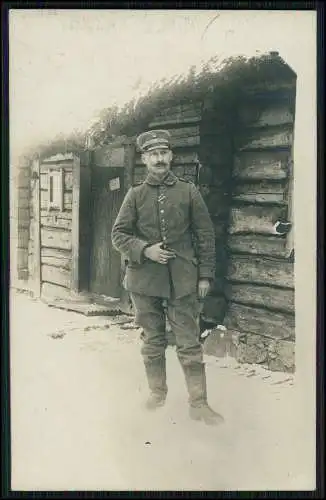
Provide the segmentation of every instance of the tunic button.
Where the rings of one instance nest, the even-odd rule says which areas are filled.
[[[159,211],[162,213],[164,213],[164,210],[162,209]]]

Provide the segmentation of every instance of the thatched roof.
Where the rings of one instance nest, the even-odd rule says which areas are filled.
[[[215,57],[206,62],[201,68],[191,67],[186,75],[178,75],[171,79],[157,82],[150,88],[147,94],[127,103],[122,107],[113,106],[103,109],[98,120],[84,133],[75,133],[67,137],[59,137],[49,144],[39,148],[39,152],[43,158],[50,155],[65,152],[77,152],[85,149],[87,137],[89,143],[94,147],[111,142],[115,137],[123,135],[132,136],[147,125],[162,108],[184,103],[199,101],[207,94],[218,91],[230,94],[247,86],[278,80],[294,80],[297,76],[276,52],[269,53],[248,58],[243,56],[231,57],[221,61]]]

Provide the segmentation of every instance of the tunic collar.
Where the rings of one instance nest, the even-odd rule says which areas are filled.
[[[146,183],[155,186],[163,185],[164,184],[169,186],[174,185],[177,181],[178,179],[172,171],[170,170],[162,181],[160,181],[151,174],[149,172],[145,180]]]

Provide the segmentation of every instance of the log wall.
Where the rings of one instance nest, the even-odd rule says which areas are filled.
[[[294,107],[295,87],[290,87],[286,93],[278,94],[274,88],[272,97],[267,91],[257,94],[251,93],[239,108],[238,121],[238,131],[235,137],[235,151],[232,175],[232,199],[228,231],[227,247],[229,256],[225,291],[228,301],[228,308],[224,323],[230,330],[246,340],[241,344],[241,361],[262,362],[275,366],[275,358],[269,358],[268,351],[271,342],[295,342],[294,282],[294,260],[289,258],[286,236],[277,235],[274,226],[278,220],[287,220],[289,215],[290,169],[292,161],[292,150],[294,119]],[[283,363],[279,359],[275,369],[293,369],[294,359]],[[277,351],[289,353],[289,349],[280,349]],[[256,340],[260,338],[265,340],[261,343]],[[253,356],[256,347],[257,357]],[[266,352],[262,353],[262,344]],[[246,344],[249,350],[246,355]]]
[[[10,236],[11,256],[11,276],[12,282],[16,280],[28,280],[28,259],[29,249],[30,217],[31,177],[31,166],[30,161],[22,158],[18,164],[11,167],[10,184],[11,189],[10,198],[10,220],[11,232]]]

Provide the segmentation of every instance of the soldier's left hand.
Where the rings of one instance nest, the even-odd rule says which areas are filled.
[[[210,287],[210,283],[208,279],[204,278],[206,279],[202,278],[204,279],[200,279],[198,283],[198,295],[200,299],[201,299],[205,298],[208,292]]]

